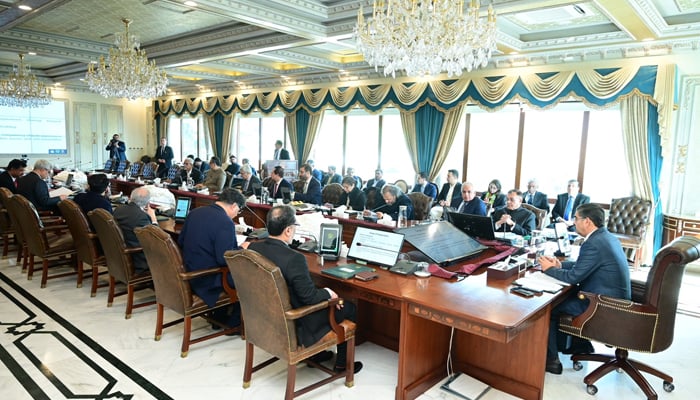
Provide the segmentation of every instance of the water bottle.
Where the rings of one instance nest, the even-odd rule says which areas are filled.
[[[399,207],[397,222],[397,227],[402,228],[407,227],[407,206],[403,205]]]

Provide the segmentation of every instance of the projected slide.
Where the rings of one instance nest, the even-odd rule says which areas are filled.
[[[61,101],[52,101],[48,106],[35,108],[0,107],[0,154],[18,155],[27,154],[45,154],[58,155],[67,154],[67,145],[66,124],[65,103]]]

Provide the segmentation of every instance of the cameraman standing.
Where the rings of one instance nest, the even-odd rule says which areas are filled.
[[[114,134],[112,139],[106,147],[106,150],[110,152],[108,157],[113,159],[115,158],[119,161],[126,160],[126,156],[125,154],[126,148],[124,142],[120,140],[120,134]]]

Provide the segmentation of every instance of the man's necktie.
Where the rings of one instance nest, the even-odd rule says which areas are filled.
[[[306,181],[304,185],[303,192],[305,194],[306,194],[308,189],[309,181]]]
[[[18,180],[16,179],[15,178],[14,183],[15,188],[18,188]]]
[[[532,201],[533,197],[532,194],[528,193],[526,201],[526,203],[532,205]]]
[[[278,189],[279,184],[275,184],[273,194],[273,198],[275,197]]]
[[[243,191],[243,192],[247,191],[248,186],[249,182],[249,180],[247,180],[244,182]]]
[[[275,160],[279,160],[279,151],[280,151],[278,148],[276,151],[275,149],[274,158]]]
[[[572,210],[573,206],[573,197],[569,195],[565,210],[564,217],[565,220],[570,220]]]
[[[464,201],[459,208],[458,212],[460,213],[464,213],[465,208],[466,208],[467,203],[468,202]]]

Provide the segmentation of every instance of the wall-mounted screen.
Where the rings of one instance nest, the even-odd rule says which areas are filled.
[[[43,107],[34,108],[0,107],[0,154],[6,154],[16,156],[30,154],[65,155],[68,153],[67,143],[66,112],[66,103],[62,101],[54,101]]]

